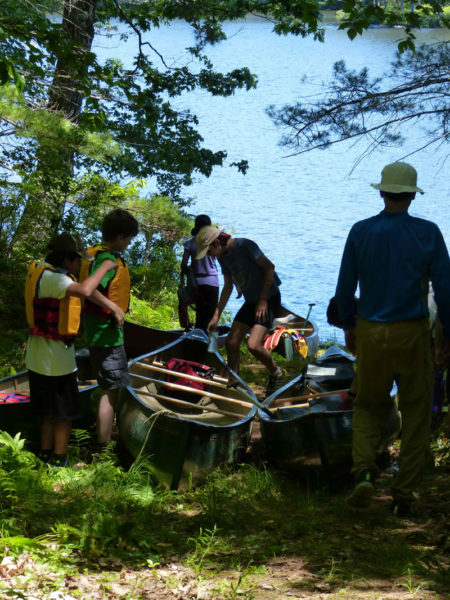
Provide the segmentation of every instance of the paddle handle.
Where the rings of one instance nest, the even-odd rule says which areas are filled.
[[[302,331],[304,331],[311,313],[313,306],[315,306],[315,303],[310,303],[309,305],[309,309],[306,317],[304,322]]]
[[[323,392],[312,394],[298,396],[286,397],[278,398],[274,400],[273,405],[277,405],[286,402],[295,402],[303,400],[307,400],[315,398],[325,397],[331,395],[344,393],[348,393],[349,389],[342,389],[340,390],[335,390],[327,392]]]
[[[300,404],[296,404],[288,406],[284,406],[277,408],[279,407],[269,408],[274,412],[280,410],[292,408],[310,408],[310,404],[308,403],[302,403]]]

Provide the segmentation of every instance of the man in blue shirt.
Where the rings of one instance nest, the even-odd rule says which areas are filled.
[[[402,434],[398,473],[392,482],[393,512],[401,517],[411,515],[411,504],[424,472],[429,442],[431,410],[433,365],[428,317],[427,294],[431,280],[443,329],[446,354],[450,348],[450,263],[447,248],[439,228],[432,222],[409,215],[408,209],[417,192],[424,193],[417,185],[417,172],[408,163],[396,162],[383,168],[381,183],[372,185],[384,200],[385,208],[380,214],[356,223],[352,228],[345,244],[336,291],[337,306],[344,328],[347,348],[358,356],[358,387],[353,416],[353,468],[356,484],[348,503],[359,508],[366,508],[375,490],[373,483],[377,471],[375,460],[381,430],[390,409],[388,401],[393,382],[398,383],[399,405],[402,415]],[[358,283],[360,292],[356,315],[354,297]]]

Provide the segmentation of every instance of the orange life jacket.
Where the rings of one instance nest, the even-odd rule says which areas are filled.
[[[130,297],[130,277],[128,268],[126,262],[120,254],[103,244],[95,244],[86,251],[95,258],[102,253],[108,253],[114,255],[118,264],[118,268],[105,289],[98,288],[100,292],[110,299],[124,312],[128,312]],[[88,314],[94,314],[103,316],[107,316],[111,314],[109,310],[99,306],[88,300],[86,300],[83,307],[83,313]],[[90,275],[93,262],[82,259],[79,282],[83,281]]]
[[[29,269],[25,285],[25,298],[26,316],[30,334],[61,341],[71,345],[79,331],[81,307],[80,297],[68,296],[62,299],[50,298],[38,298],[40,279],[46,270],[57,272],[56,268],[46,263],[40,262],[33,262]],[[66,275],[74,281],[77,279],[72,275]]]

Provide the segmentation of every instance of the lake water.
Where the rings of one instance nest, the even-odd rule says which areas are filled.
[[[341,256],[347,233],[354,222],[382,210],[382,200],[369,183],[379,182],[381,169],[387,163],[404,158],[419,171],[419,185],[427,194],[417,195],[410,212],[438,223],[449,246],[450,234],[448,168],[449,146],[430,147],[407,158],[409,153],[427,143],[424,134],[415,124],[402,148],[382,148],[360,162],[358,160],[366,148],[365,143],[335,145],[328,149],[287,158],[288,150],[279,146],[281,134],[264,112],[269,104],[280,106],[302,97],[320,94],[322,82],[330,77],[332,65],[336,60],[345,59],[348,66],[357,70],[367,65],[372,76],[384,74],[394,56],[401,30],[377,28],[370,30],[352,42],[332,24],[326,25],[325,44],[309,38],[279,37],[271,33],[271,23],[253,19],[224,25],[229,39],[207,52],[217,70],[226,71],[245,65],[258,76],[258,88],[249,92],[239,91],[227,99],[212,97],[203,92],[189,93],[175,100],[176,106],[189,109],[199,117],[199,130],[208,148],[228,150],[227,166],[217,170],[208,178],[199,178],[185,193],[195,199],[191,209],[193,214],[208,213],[213,221],[235,236],[252,238],[273,262],[282,281],[281,291],[284,304],[297,313],[306,315],[309,303],[315,303],[311,316],[319,325],[321,340],[332,339],[343,341],[342,332],[327,325],[325,313],[328,302],[334,293]],[[184,63],[186,47],[192,44],[192,33],[185,23],[179,21],[151,33],[151,40],[168,62]],[[449,39],[448,30],[425,30],[417,32],[417,43]],[[101,55],[116,54],[119,41],[102,39],[96,50]],[[228,164],[246,158],[251,166],[245,177]],[[125,60],[136,48],[128,43],[118,54]],[[241,303],[232,298],[227,308],[234,312]]]

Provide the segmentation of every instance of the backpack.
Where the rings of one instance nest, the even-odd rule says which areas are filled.
[[[192,361],[178,358],[170,358],[166,364],[166,368],[174,373],[173,375],[167,375],[166,382],[181,385],[197,390],[206,391],[209,385],[208,381],[213,379],[215,368]],[[179,390],[168,385],[167,389],[171,391],[171,395],[177,398],[191,402],[196,403],[202,398],[201,394],[191,393],[186,390]],[[199,381],[184,377],[183,374],[193,376],[204,379],[204,381]]]
[[[190,305],[195,303],[197,298],[198,290],[198,284],[196,279],[191,269],[186,275],[186,283],[184,283],[184,276],[182,282],[178,288],[178,300],[180,308],[185,308]]]

